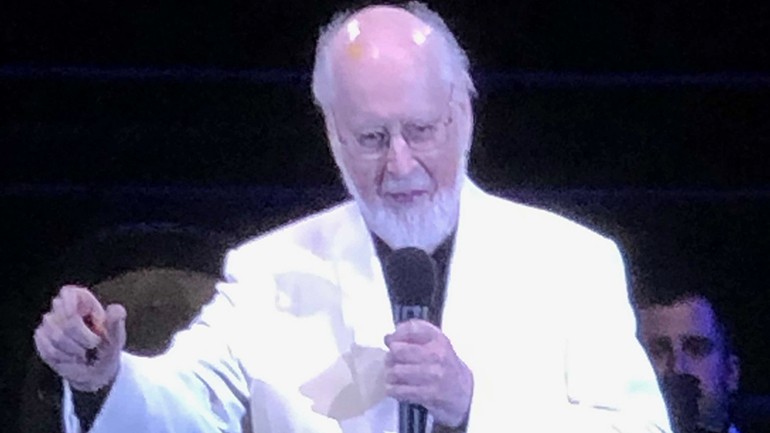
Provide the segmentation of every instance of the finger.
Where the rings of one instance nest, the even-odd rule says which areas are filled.
[[[94,373],[91,367],[87,367],[80,363],[74,362],[63,362],[57,366],[57,371],[60,375],[62,377],[66,378],[70,384],[76,389],[83,391],[89,391],[90,376]]]
[[[416,386],[427,385],[435,383],[441,379],[441,375],[437,366],[427,365],[405,364],[397,364],[386,369],[385,378],[385,383],[391,385],[409,385]]]
[[[79,344],[70,337],[59,330],[52,330],[54,331],[48,334],[48,340],[53,347],[55,349],[63,353],[80,359],[85,360],[85,352],[87,348]]]
[[[432,388],[428,386],[424,385],[387,384],[385,386],[385,391],[386,395],[399,401],[404,402],[421,405],[430,409],[431,403],[436,400],[431,393]]]
[[[103,318],[102,320],[95,318],[91,313],[81,318],[81,320],[88,329],[89,331],[98,336],[103,340],[108,338]]]
[[[101,342],[102,338],[89,328],[81,317],[76,315],[67,319],[62,325],[64,333],[85,349],[89,349],[98,346]]]
[[[61,288],[58,296],[54,299],[54,303],[58,303],[64,316],[68,317],[73,316],[78,314],[78,297],[79,299],[78,291],[83,289],[79,287],[71,285],[66,285]]]
[[[39,331],[36,331],[34,338],[37,351],[41,359],[47,364],[58,371],[57,368],[58,364],[65,363],[75,363],[79,362],[78,356],[71,355],[58,350],[52,345],[50,340]]]
[[[413,319],[408,321],[402,322],[397,325],[394,333],[389,336],[389,341],[400,341],[409,342],[417,344],[424,344],[429,342],[442,334],[440,330],[432,324],[423,320]]]
[[[77,315],[83,318],[88,322],[102,323],[104,319],[104,311],[99,301],[87,288],[73,285],[66,285],[61,288],[59,295],[53,302],[55,310],[60,315],[67,318],[72,316]]]
[[[51,313],[44,314],[44,316],[41,324],[37,331],[41,337],[45,337],[55,349],[59,350],[72,355],[77,355],[84,351],[88,348],[90,343],[86,341],[86,344],[81,344],[70,335],[77,332],[70,330],[71,326],[67,322],[80,321],[79,317],[75,316],[68,319],[63,319]]]
[[[85,350],[95,346],[99,343],[101,339],[87,328],[79,316],[75,316],[67,318],[62,318],[50,313],[43,316],[43,321],[41,325],[41,330],[54,345],[56,347],[68,353],[75,354],[81,350]],[[77,350],[71,347],[70,341],[79,347]]]
[[[70,316],[75,314],[73,313],[68,313],[68,309],[66,299],[69,297],[57,296],[52,300],[50,312],[54,315],[64,318]],[[76,311],[73,308],[72,311]]]
[[[101,304],[95,296],[88,290],[84,288],[80,288],[76,290],[77,296],[77,312],[82,318],[90,314],[96,322],[103,322],[105,316],[105,312]]]
[[[106,313],[102,305],[94,299],[92,300],[82,300],[78,307],[81,317],[87,318],[90,323],[103,332],[104,330],[104,325],[106,318]],[[89,303],[93,301],[93,305]]]
[[[125,308],[119,304],[112,304],[107,307],[105,315],[105,325],[107,333],[107,344],[117,344],[121,350],[124,343],[126,338],[125,322],[127,315]]]
[[[399,364],[399,363],[410,364],[437,362],[437,358],[433,352],[426,350],[425,345],[416,344],[407,342],[393,341],[389,347],[390,350],[386,356],[386,365]]]

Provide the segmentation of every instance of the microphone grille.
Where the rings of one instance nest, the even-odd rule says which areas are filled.
[[[430,305],[432,296],[437,283],[436,266],[434,260],[423,250],[413,247],[409,247],[395,250],[384,263],[384,275],[392,303],[399,305]]]

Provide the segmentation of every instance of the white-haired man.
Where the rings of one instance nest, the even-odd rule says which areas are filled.
[[[176,336],[169,352],[152,360],[121,352],[125,312],[119,305],[103,309],[84,287],[65,287],[34,334],[42,358],[66,380],[65,422],[69,431],[77,431],[81,420],[89,425],[94,413],[76,412],[85,395],[100,395],[91,431],[258,432],[395,432],[398,425],[398,400],[421,405],[428,409],[428,431],[656,432],[669,430],[665,409],[651,367],[635,337],[634,317],[628,301],[623,264],[615,244],[563,218],[496,198],[480,190],[465,174],[472,135],[474,87],[469,75],[467,58],[441,19],[421,4],[404,7],[370,6],[335,19],[319,38],[313,81],[314,95],[323,113],[331,150],[353,200],[254,239],[229,253],[218,294],[189,328]],[[422,249],[435,259],[439,277],[430,320],[412,320],[394,325],[382,265],[394,250],[410,246]],[[90,331],[81,318],[90,315],[95,324]]]

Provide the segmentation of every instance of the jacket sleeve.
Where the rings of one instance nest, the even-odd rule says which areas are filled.
[[[590,431],[615,431],[624,433],[647,432],[671,432],[667,412],[651,365],[636,336],[636,323],[629,299],[623,260],[614,243],[604,240],[583,253],[583,257],[591,257],[590,262],[575,260],[580,266],[572,270],[579,279],[586,282],[568,295],[576,308],[572,308],[566,351],[566,382],[569,402],[575,409],[576,416],[597,427]]]
[[[252,293],[228,274],[228,281],[218,284],[216,294],[210,303],[204,307],[189,327],[175,335],[169,348],[164,354],[151,358],[122,353],[119,372],[107,398],[97,416],[90,431],[94,433],[151,432],[242,432],[249,424],[247,415],[249,382],[236,349],[254,339],[247,318],[255,313]],[[65,380],[63,400],[63,420],[66,433],[81,433],[79,422],[74,412],[71,390]]]
[[[670,433],[668,418],[651,365],[636,338],[635,319],[628,297],[623,261],[615,244],[586,231],[564,230],[558,233],[559,241],[539,250],[529,247],[521,249],[537,256],[533,261],[534,265],[521,270],[516,288],[526,294],[496,302],[509,305],[504,308],[493,308],[492,317],[511,318],[512,336],[499,329],[506,343],[495,349],[500,356],[487,356],[475,366],[483,365],[485,369],[473,371],[476,381],[466,432],[471,433],[505,430],[533,433],[559,432],[568,433]],[[540,367],[561,376],[548,383],[536,383]],[[539,280],[534,284],[526,284],[529,278]],[[549,262],[539,258],[547,252]]]

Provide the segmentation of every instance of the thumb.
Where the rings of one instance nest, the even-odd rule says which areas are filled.
[[[106,307],[105,314],[105,326],[109,339],[109,344],[117,345],[118,349],[122,349],[125,343],[126,338],[125,321],[127,313],[124,307],[119,304],[111,304]]]

